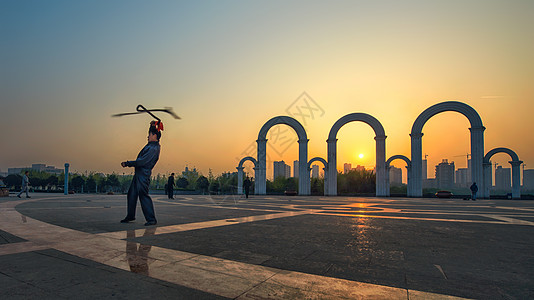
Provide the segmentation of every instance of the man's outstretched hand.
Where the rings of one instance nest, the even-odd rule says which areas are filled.
[[[121,166],[124,167],[126,167],[126,162],[121,162]]]

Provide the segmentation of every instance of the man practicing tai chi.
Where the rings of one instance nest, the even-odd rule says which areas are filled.
[[[151,197],[149,195],[149,188],[151,173],[152,170],[159,158],[160,150],[160,146],[159,142],[163,128],[163,125],[161,121],[152,121],[149,128],[148,143],[139,153],[136,160],[121,162],[122,167],[135,167],[135,173],[128,191],[127,200],[127,216],[119,222],[126,223],[135,220],[136,212],[137,198],[139,197],[142,210],[146,220],[145,226],[156,225],[157,222]]]
[[[167,194],[169,199],[174,199],[173,195],[174,193],[174,184],[175,186],[174,179],[174,173],[173,173],[169,176],[167,186]]]

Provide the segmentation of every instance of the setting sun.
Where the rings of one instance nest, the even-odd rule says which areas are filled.
[[[361,152],[358,156],[361,160],[364,156]]]

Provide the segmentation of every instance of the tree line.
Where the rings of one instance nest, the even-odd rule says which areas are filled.
[[[237,194],[237,172],[226,172],[216,176],[210,170],[207,177],[195,171],[184,172],[175,178],[175,190],[203,194]],[[95,173],[84,174],[72,173],[69,176],[69,190],[78,193],[126,193],[130,185],[133,175],[126,175]],[[338,173],[338,191],[339,195],[362,194],[375,194],[376,175],[371,170],[352,170],[346,174]],[[64,174],[55,175],[49,173],[30,170],[29,175],[30,184],[33,191],[42,192],[63,192]],[[283,194],[287,191],[298,191],[298,178],[290,177],[291,178],[278,177],[273,180],[266,180],[266,193],[271,194]],[[21,189],[22,175],[16,174],[11,174],[2,179],[5,185],[13,191],[17,191]],[[152,177],[149,189],[165,191],[169,176],[158,174]],[[324,178],[311,178],[311,195],[323,195],[324,187]],[[254,194],[254,178],[251,177],[252,184],[250,193]]]
[[[223,173],[215,177],[210,170],[207,177],[195,171],[182,172],[183,174],[175,179],[175,190],[205,194],[209,193],[214,194],[226,194],[237,193],[237,173]],[[95,173],[84,174],[74,173],[70,173],[68,181],[68,190],[77,193],[126,193],[133,179],[133,175],[126,175]],[[45,172],[32,170],[28,170],[28,175],[32,192],[63,192],[65,178],[64,173],[57,175]],[[6,187],[13,191],[20,191],[22,182],[22,174],[10,174],[5,177],[0,177]],[[150,186],[150,190],[165,190],[168,180],[168,176],[158,174],[151,177]]]

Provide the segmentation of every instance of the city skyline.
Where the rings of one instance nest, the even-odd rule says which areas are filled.
[[[423,185],[427,188],[454,189],[469,188],[471,183],[470,178],[471,167],[469,161],[468,168],[455,168],[453,163],[444,158],[442,162],[435,166],[435,176],[431,177],[423,176]],[[512,189],[512,179],[511,168],[506,168],[495,163],[492,173],[492,189],[499,191],[508,191]],[[63,169],[59,169],[54,166],[37,163],[30,166],[13,168],[9,168],[7,173],[0,170],[0,176],[6,176],[12,174],[22,174],[25,170],[43,172],[53,175],[59,175],[63,174]],[[269,180],[273,180],[277,177],[277,173],[285,178],[298,178],[298,168],[294,168],[297,172],[291,176],[291,166],[282,161],[274,161],[273,176],[268,177]],[[389,172],[389,177],[390,185],[394,186],[407,183],[406,174],[402,168],[398,168],[391,166]],[[521,189],[531,190],[534,185],[534,169],[524,169],[521,173]],[[452,165],[452,171],[447,172],[445,175],[448,186],[442,184],[438,174],[439,170],[444,163]],[[359,165],[352,169],[351,163],[344,163],[344,171],[338,170],[340,174],[346,174],[351,171],[373,170]],[[319,165],[314,163],[310,171],[310,178],[324,178],[324,172],[319,170]],[[92,174],[98,174],[107,175],[102,173],[87,170],[80,172],[76,170],[68,172],[72,175],[90,176]],[[183,171],[177,170],[174,172],[182,173],[181,177],[187,177],[190,171],[187,165]],[[230,173],[238,173],[230,171],[212,175],[221,176]],[[152,174],[153,177],[165,176],[169,174],[161,174]],[[285,170],[277,170],[277,163]],[[192,172],[202,175],[202,173],[197,173],[196,168],[192,168]],[[132,173],[124,173],[121,175],[132,176]],[[426,166],[426,160],[423,160],[423,166]],[[298,166],[298,161],[294,161],[294,165]],[[246,174],[246,176],[251,176],[251,174]],[[120,173],[115,175],[121,176]]]
[[[305,127],[309,140],[309,157],[326,157],[326,137],[335,121],[348,113],[364,112],[374,116],[383,124],[386,134],[386,157],[398,154],[410,157],[410,130],[417,116],[427,107],[446,100],[458,100],[471,106],[480,114],[485,126],[485,148],[506,147],[514,150],[528,167],[534,166],[534,138],[527,132],[534,124],[529,115],[534,107],[534,88],[531,83],[534,67],[534,44],[529,38],[534,32],[534,4],[526,1],[453,1],[431,4],[423,1],[370,3],[355,1],[340,2],[298,1],[287,3],[280,1],[250,3],[245,1],[153,3],[130,2],[52,3],[6,3],[0,15],[0,29],[7,45],[2,51],[1,90],[2,114],[0,124],[10,138],[1,145],[0,170],[42,162],[60,167],[67,161],[73,170],[118,173],[132,171],[120,168],[120,161],[134,159],[145,142],[149,116],[111,118],[111,114],[133,110],[140,103],[149,108],[171,106],[183,119],[179,121],[164,117],[161,158],[153,171],[155,175],[194,166],[206,175],[210,167],[214,173],[233,171],[245,152],[255,156],[256,139],[261,126],[273,116],[294,114],[295,105],[315,103],[307,117],[294,115]],[[444,158],[455,161],[457,167],[467,167],[465,155],[470,152],[468,120],[458,113],[446,112],[431,118],[423,129],[423,153],[429,154],[428,165],[435,166]],[[345,162],[369,167],[375,164],[374,133],[368,125],[357,122],[343,127],[338,134],[338,170],[342,170]],[[293,161],[298,158],[297,136],[288,126],[278,125],[270,129],[267,153],[271,161]],[[491,160],[508,167],[509,157],[500,153]],[[393,166],[404,168],[404,162],[394,161]],[[285,145],[276,137],[291,141]]]

